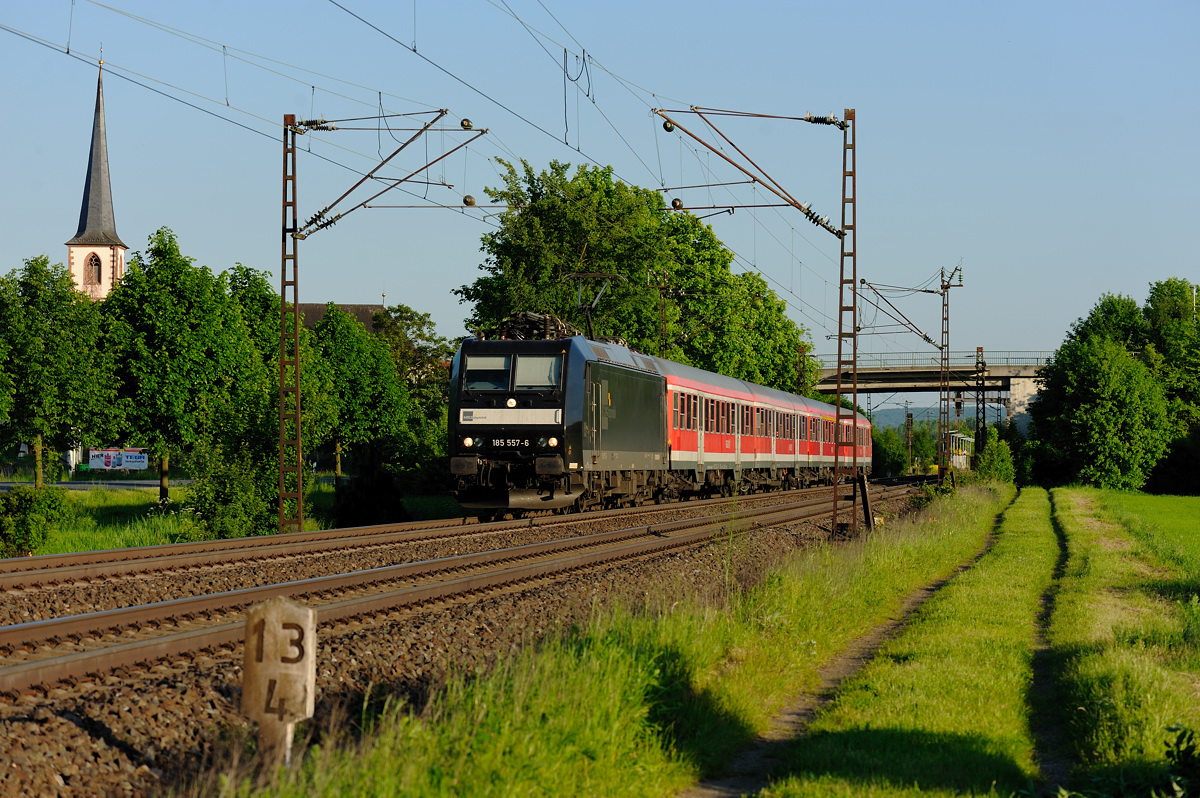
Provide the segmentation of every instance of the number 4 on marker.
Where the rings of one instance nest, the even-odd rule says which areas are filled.
[[[268,683],[266,702],[264,711],[269,714],[275,714],[282,721],[285,717],[287,713],[285,708],[286,698],[281,696],[277,706],[272,706],[277,684],[277,679],[270,679]]]

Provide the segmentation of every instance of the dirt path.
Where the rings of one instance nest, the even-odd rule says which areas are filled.
[[[907,596],[893,618],[853,641],[819,671],[820,685],[816,692],[806,692],[797,696],[774,718],[768,731],[731,761],[728,775],[722,778],[700,782],[679,793],[677,798],[722,798],[757,793],[769,785],[769,776],[789,742],[802,735],[817,712],[834,699],[841,684],[861,670],[875,655],[879,648],[901,631],[913,612],[958,574],[970,568],[991,549],[996,540],[998,520],[981,548],[968,562],[962,564],[949,576],[914,591]]]

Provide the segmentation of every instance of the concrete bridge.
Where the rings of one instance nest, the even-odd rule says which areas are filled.
[[[1039,368],[1045,365],[1053,353],[1041,351],[1001,351],[989,352],[985,350],[983,377],[986,401],[1004,404],[1006,417],[1012,419],[1024,432],[1028,425],[1028,404],[1037,391],[1036,379]],[[917,353],[858,353],[858,392],[863,393],[881,393],[938,392],[940,387],[941,355],[937,350]],[[949,381],[952,401],[975,403],[977,387],[977,353],[973,351],[951,351]],[[821,367],[818,390],[831,393],[836,389],[836,355],[821,355],[817,357]]]

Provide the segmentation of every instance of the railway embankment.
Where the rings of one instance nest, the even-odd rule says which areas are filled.
[[[728,795],[765,790],[767,795],[1057,794],[1059,786],[1090,796],[1167,794],[1200,771],[1187,731],[1200,726],[1195,699],[1200,673],[1200,549],[1194,533],[1200,500],[1072,490],[1008,492],[971,485],[900,520],[889,506],[885,525],[853,541],[831,541],[812,522],[772,524],[671,553],[573,573],[570,579],[518,585],[472,601],[447,601],[330,624],[321,634],[317,717],[301,726],[300,765],[264,788],[251,777],[252,730],[238,712],[238,646],[0,701],[0,790],[55,794],[483,794]]]
[[[822,667],[869,631],[899,618],[912,591],[943,580],[981,553],[1008,496],[973,487],[902,522],[884,524],[875,534],[849,542],[810,541],[768,571],[749,567],[750,538],[709,545],[703,566],[696,559],[624,593],[620,601],[598,602],[576,622],[481,676],[454,672],[422,708],[394,704],[382,713],[367,712],[360,736],[332,727],[319,748],[310,749],[302,765],[266,792],[279,795],[328,794],[673,794],[707,775],[722,773],[733,754],[770,732],[773,718],[800,693],[817,689]],[[244,778],[242,792],[252,792],[247,772],[227,763],[212,770],[195,788],[199,794]],[[708,587],[697,592],[697,576]]]

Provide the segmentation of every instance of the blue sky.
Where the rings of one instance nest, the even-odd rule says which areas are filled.
[[[174,229],[186,254],[219,272],[237,262],[279,274],[282,114],[341,118],[410,112],[446,107],[449,132],[432,134],[397,160],[412,170],[463,139],[453,128],[465,116],[490,134],[430,171],[444,186],[410,186],[416,196],[391,193],[379,201],[425,208],[361,210],[300,244],[301,301],[402,302],[433,315],[443,336],[458,337],[467,311],[450,292],[477,277],[488,211],[442,209],[499,182],[495,157],[611,164],[622,180],[653,188],[741,179],[687,139],[663,131],[649,109],[700,106],[789,116],[857,110],[859,275],[880,285],[917,286],[962,262],[966,284],[950,293],[953,350],[1051,350],[1104,291],[1145,299],[1148,283],[1171,276],[1200,280],[1200,77],[1200,5],[1193,2],[842,2],[653,3],[474,0],[340,3],[388,34],[381,34],[331,2],[147,2],[143,0],[11,0],[0,8],[0,97],[7,114],[0,163],[4,272],[39,253],[61,262],[77,221],[87,156],[99,48],[103,42],[109,150],[118,232],[134,251],[161,225]],[[833,351],[838,243],[792,211],[740,209],[708,220],[737,257],[735,268],[762,271],[822,352]],[[832,128],[783,121],[729,120],[721,129],[795,196],[837,221],[841,135]],[[298,196],[303,217],[334,199],[391,147],[389,132],[374,128],[302,138]],[[690,205],[765,203],[765,192],[740,186],[672,192]],[[940,332],[940,300],[917,294],[893,301],[935,340]],[[935,351],[911,335],[870,335],[859,344],[862,351]],[[564,92],[563,49],[573,79],[586,49],[589,67]]]

